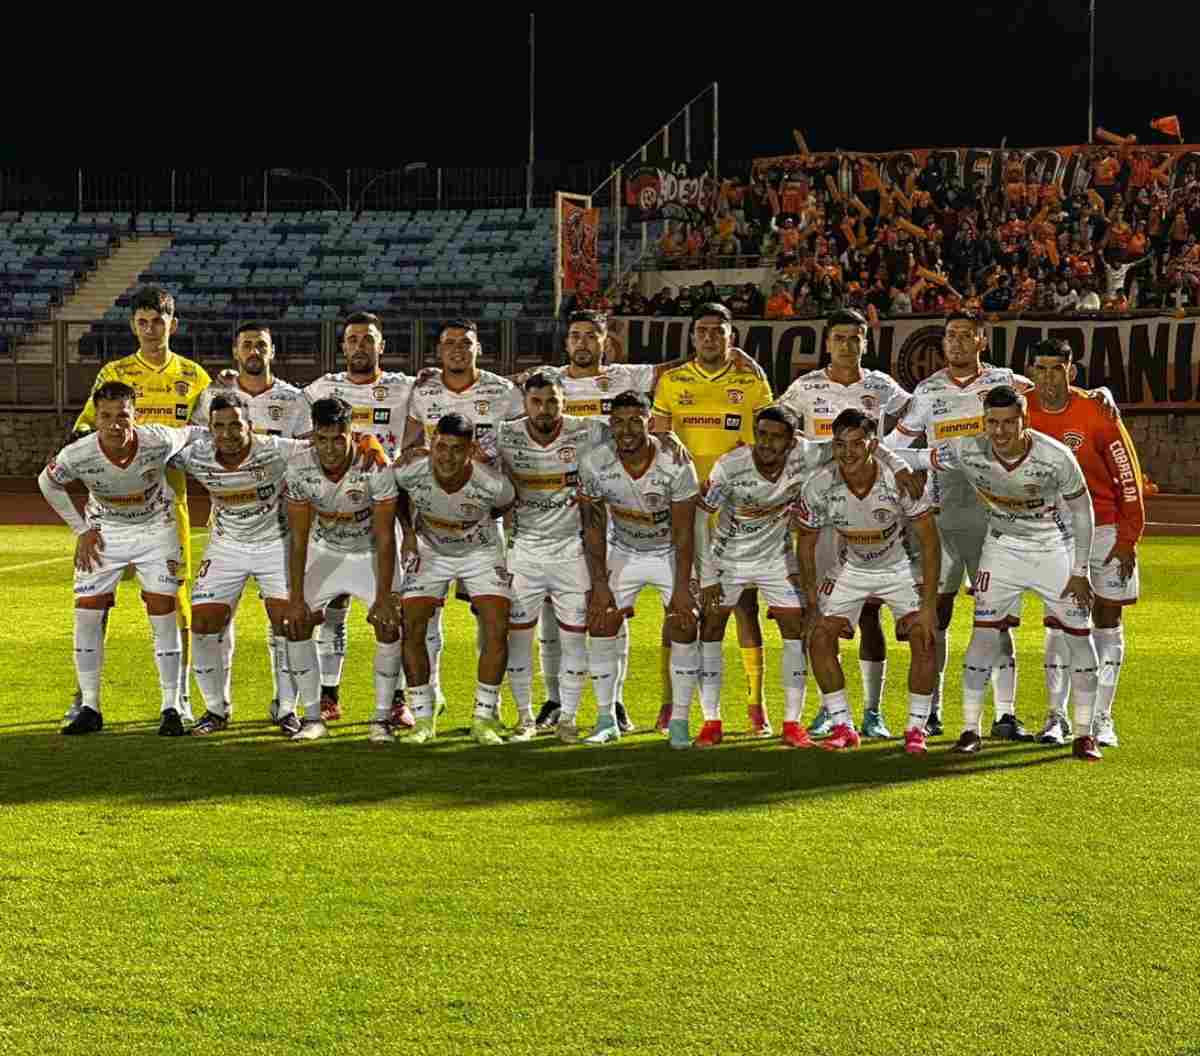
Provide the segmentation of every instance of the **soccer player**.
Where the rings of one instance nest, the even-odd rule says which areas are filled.
[[[1028,426],[1059,440],[1072,450],[1082,469],[1095,511],[1096,526],[1091,556],[1090,576],[1096,592],[1092,612],[1099,665],[1096,738],[1102,748],[1119,745],[1111,712],[1125,652],[1122,616],[1124,606],[1136,604],[1140,592],[1136,548],[1145,524],[1140,465],[1134,444],[1119,418],[1113,418],[1101,404],[1069,386],[1076,372],[1069,343],[1051,339],[1036,345],[1031,371],[1037,390],[1028,397]],[[1062,629],[1046,627],[1046,673],[1051,707],[1040,737],[1043,743],[1062,744],[1071,731],[1065,713],[1070,684],[1064,673],[1069,670],[1070,659]]]
[[[832,423],[835,465],[824,467],[805,481],[798,508],[801,529],[798,550],[801,578],[807,594],[806,623],[811,629],[809,647],[813,672],[822,693],[822,706],[834,722],[832,734],[820,744],[830,750],[853,748],[860,744],[846,700],[844,673],[838,655],[838,638],[852,638],[863,606],[869,598],[883,601],[892,612],[897,640],[908,641],[912,655],[909,673],[910,702],[904,749],[912,755],[926,752],[925,730],[936,672],[934,640],[937,623],[936,605],[941,549],[933,518],[931,497],[912,499],[898,484],[893,473],[877,461],[878,423],[860,410],[846,409]],[[816,580],[816,552],[820,528],[833,525],[845,549],[846,557],[821,583]],[[904,544],[905,529],[910,525],[921,549],[920,589]]]
[[[167,290],[152,285],[139,288],[132,299],[130,327],[138,343],[138,352],[106,363],[98,373],[92,394],[74,424],[73,438],[97,428],[94,391],[107,382],[118,381],[131,386],[136,392],[136,424],[178,428],[188,425],[202,391],[209,385],[210,377],[200,365],[172,352],[169,339],[178,329],[174,298]],[[176,611],[181,631],[182,650],[180,708],[184,720],[192,721],[188,675],[190,608],[188,586],[192,576],[189,513],[185,478],[181,471],[167,470],[167,482],[174,495],[174,521],[181,545],[182,574]],[[72,722],[82,698],[77,692],[76,700],[64,721]]]
[[[532,645],[534,629],[545,604],[550,603],[561,643],[563,663],[557,734],[567,744],[578,740],[576,717],[589,669],[587,641],[587,595],[589,584],[576,499],[580,460],[591,448],[607,439],[607,428],[598,418],[580,418],[562,415],[563,392],[556,375],[536,373],[524,382],[526,417],[499,424],[497,442],[499,456],[516,492],[508,567],[512,578],[512,604],[509,617],[507,673],[519,717],[512,741],[527,741],[536,734],[537,723],[532,708]]]
[[[695,352],[694,358],[662,375],[655,389],[652,430],[659,434],[673,429],[695,459],[698,478],[702,487],[719,458],[737,446],[754,442],[754,416],[772,401],[771,389],[761,370],[750,370],[740,365],[733,351],[732,315],[723,305],[702,303],[693,313],[690,339]],[[764,707],[762,634],[758,621],[757,592],[748,588],[737,600],[735,611],[742,658],[748,682],[748,713],[753,734],[765,738],[773,733]],[[670,710],[660,714],[659,729],[670,719]],[[670,653],[664,651],[664,659],[669,661]]]
[[[385,371],[380,363],[386,347],[381,318],[369,312],[356,312],[347,317],[343,333],[342,348],[346,361],[346,371],[327,374],[311,383],[304,391],[311,403],[323,398],[341,398],[353,405],[353,429],[376,436],[391,459],[401,447],[414,379],[400,372]],[[315,633],[321,673],[321,711],[325,722],[341,718],[339,690],[347,645],[346,622],[350,601],[349,595],[334,599],[325,609],[325,620]],[[398,692],[392,718],[398,725],[411,725],[411,716],[407,714],[402,693]]]
[[[203,391],[193,413],[193,422],[209,426],[212,401],[216,396],[236,393],[241,397],[250,426],[255,433],[290,438],[308,434],[312,427],[310,404],[304,392],[273,374],[275,351],[269,324],[249,320],[240,325],[235,334],[232,353],[237,369],[236,377],[227,385],[223,376]],[[267,713],[272,722],[278,721],[280,716],[277,673],[281,664],[286,664],[286,658],[277,655],[276,646],[287,641],[272,628],[266,636],[273,688],[272,701]],[[236,621],[231,619],[221,633],[223,666],[228,680],[232,671]],[[225,695],[229,718],[233,711],[227,681]],[[231,611],[236,610],[240,597],[230,601]],[[293,690],[285,689],[285,694],[294,694]]]
[[[1010,370],[984,363],[982,358],[987,349],[986,325],[980,316],[957,311],[947,316],[942,346],[947,365],[920,383],[915,389],[907,410],[884,442],[893,448],[930,447],[955,437],[978,436],[984,433],[982,398],[997,385],[1008,385],[1023,393],[1032,388],[1032,382]],[[937,676],[927,733],[936,737],[943,732],[942,697],[954,603],[966,575],[968,584],[973,583],[978,571],[980,554],[987,531],[988,511],[961,472],[934,473],[934,503],[938,507],[937,528],[942,542],[941,581],[938,587]],[[995,713],[990,736],[1010,740],[1033,740],[1016,715],[1016,673],[1014,641],[1009,628],[1000,629],[1002,660],[991,676]]]
[[[507,660],[507,640],[511,585],[497,520],[515,500],[514,486],[501,471],[472,460],[476,428],[461,413],[445,414],[436,424],[429,454],[395,468],[395,481],[400,490],[400,520],[404,535],[404,658],[416,726],[409,741],[425,744],[437,735],[426,630],[436,608],[443,603],[452,582],[464,583],[480,626],[480,648],[471,737],[482,746],[504,743],[499,731],[499,695]]]
[[[288,666],[305,713],[299,730],[292,734],[292,740],[315,740],[328,735],[323,717],[321,676],[312,630],[319,616],[334,599],[353,595],[369,606],[367,620],[375,627],[376,647],[374,666],[375,707],[367,737],[373,744],[392,742],[391,711],[401,665],[400,618],[392,595],[398,584],[395,522],[397,501],[396,481],[390,466],[363,468],[354,465],[353,406],[341,398],[320,398],[312,404],[313,444],[294,455],[284,474],[289,541],[288,566],[288,604],[280,623],[288,639]]]
[[[672,747],[689,747],[688,710],[698,684],[697,603],[690,588],[694,565],[696,503],[699,487],[693,462],[671,457],[660,439],[650,436],[650,403],[643,395],[628,390],[613,398],[609,419],[613,441],[592,449],[581,459],[578,494],[584,527],[584,544],[591,587],[589,611],[591,674],[599,712],[598,724],[586,743],[600,744],[618,741],[622,732],[615,713],[615,690],[620,661],[619,627],[634,614],[634,602],[643,586],[657,587],[666,611],[666,630],[671,640],[673,707],[668,729]],[[609,540],[608,516],[611,511],[613,529]]]
[[[75,551],[75,664],[81,700],[77,713],[61,732],[68,735],[90,734],[103,728],[100,687],[104,653],[104,618],[115,601],[115,590],[126,569],[132,569],[139,581],[150,624],[161,693],[160,736],[182,736],[185,730],[180,709],[182,638],[175,611],[184,568],[176,519],[176,500],[165,476],[167,462],[197,437],[201,430],[137,424],[136,391],[130,384],[109,380],[96,387],[89,402],[91,431],[58,452],[37,478],[43,497],[78,536]],[[89,496],[81,518],[64,486],[75,479],[85,483]]]
[[[842,409],[858,409],[884,423],[902,411],[910,395],[888,375],[862,367],[862,359],[867,347],[868,320],[855,309],[845,309],[831,313],[824,332],[830,365],[797,377],[781,397],[779,402],[799,418],[804,436],[811,440],[829,440],[833,422]],[[859,658],[864,697],[863,735],[873,739],[891,737],[880,710],[886,675],[886,649],[877,602],[870,602],[861,610]],[[817,576],[820,581],[830,578],[840,558],[837,532],[828,526],[817,546]],[[827,736],[834,726],[829,714],[819,710],[808,730],[811,736]]]
[[[1072,666],[1071,680],[1075,725],[1086,732],[1074,738],[1073,755],[1088,762],[1101,759],[1101,751],[1090,732],[1097,688],[1097,656],[1091,632],[1092,591],[1089,572],[1094,526],[1093,508],[1079,464],[1066,445],[1024,426],[1025,398],[1009,386],[997,386],[984,396],[984,435],[947,440],[929,450],[896,452],[910,464],[922,469],[961,470],[989,511],[988,533],[981,552],[979,572],[975,581],[975,625],[964,661],[963,686],[964,730],[953,750],[970,754],[983,748],[980,727],[983,697],[1001,648],[1001,628],[1019,625],[1021,597],[1028,590],[1042,596],[1048,625],[1064,629]]]

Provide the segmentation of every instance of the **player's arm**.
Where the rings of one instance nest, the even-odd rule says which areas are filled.
[[[577,497],[583,532],[584,555],[591,585],[588,597],[588,611],[589,625],[598,628],[603,628],[611,619],[615,610],[615,600],[611,590],[607,560],[607,528],[608,520],[606,506],[602,498],[590,496],[581,488]]]
[[[397,497],[373,503],[372,512],[372,532],[375,544],[376,560],[376,594],[367,617],[368,622],[385,630],[395,628],[399,623],[399,618],[392,595],[392,586],[394,582],[397,558],[394,527],[398,502]]]
[[[288,570],[289,596],[287,609],[283,623],[290,639],[299,640],[306,632],[313,618],[304,595],[304,584],[310,533],[312,525],[312,506],[308,501],[289,495],[285,497],[289,532],[289,565]]]
[[[1074,544],[1074,555],[1070,577],[1061,597],[1073,596],[1081,607],[1091,609],[1093,595],[1089,580],[1090,558],[1094,533],[1094,511],[1090,496],[1085,486],[1070,495],[1063,495],[1064,501],[1071,515]]]
[[[930,646],[934,644],[938,624],[937,605],[941,566],[941,543],[932,510],[927,509],[924,513],[911,520],[910,524],[921,548],[922,583],[921,592],[921,608],[916,622],[924,631]]]
[[[1110,477],[1117,490],[1117,541],[1104,560],[1104,564],[1116,559],[1120,563],[1123,577],[1127,579],[1133,574],[1136,561],[1136,546],[1144,531],[1145,517],[1142,475],[1133,442],[1121,420],[1105,423],[1109,427],[1095,431],[1096,442]]]
[[[695,523],[697,519],[697,499],[693,498],[680,502],[671,502],[671,530],[672,544],[675,550],[675,563],[673,592],[668,607],[668,619],[675,619],[690,628],[695,625],[695,604],[691,592],[691,577],[695,552]]]

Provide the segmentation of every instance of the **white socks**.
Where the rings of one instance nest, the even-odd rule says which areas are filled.
[[[1070,653],[1066,643],[1064,632],[1056,628],[1045,628],[1045,645],[1044,670],[1050,711],[1056,714],[1065,716],[1071,685],[1071,668]]]
[[[852,724],[849,706],[845,689],[827,693],[822,693],[822,705],[826,710],[834,726]]]
[[[517,708],[519,723],[532,722],[534,717],[532,706],[532,684],[533,680],[532,657],[534,627],[509,629],[508,643],[507,677],[511,693]]]
[[[100,712],[99,690],[104,656],[104,624],[107,610],[75,608],[74,653],[75,665],[82,704],[95,711]]]
[[[191,660],[192,670],[207,710],[218,716],[225,717],[227,713],[227,700],[225,696],[226,676],[224,666],[224,645],[222,633],[204,634],[192,631]]]
[[[1011,629],[1005,628],[999,632],[1001,655],[991,673],[995,717],[998,721],[1004,714],[1015,714],[1016,710],[1017,675],[1015,659],[1015,649]]]
[[[933,690],[931,710],[940,708],[943,700],[945,674],[949,649],[949,630],[940,628],[936,631],[935,642],[937,673]]]
[[[232,699],[231,692],[232,664],[236,639],[235,627],[236,611],[231,613],[229,622],[220,635],[221,655],[221,661],[224,680],[222,690],[223,700],[227,705]]]
[[[545,600],[540,614],[539,629],[540,661],[547,700],[561,703],[560,672],[562,651],[558,624],[552,603]]]
[[[339,610],[328,605],[324,611],[324,622],[315,628],[315,642],[319,660],[320,676],[320,685],[340,686],[347,642],[346,623],[350,606]]]
[[[1123,626],[1113,628],[1095,629],[1093,635],[1099,661],[1098,694],[1096,708],[1097,717],[1104,719],[1111,718],[1113,701],[1118,685],[1125,649]]]
[[[721,717],[720,698],[723,676],[723,642],[700,642],[701,659],[699,688],[702,712],[705,721],[719,721]]]
[[[560,626],[558,633],[561,646],[562,663],[559,679],[561,718],[569,723],[575,720],[588,676],[587,635],[582,633],[563,630]]]
[[[277,715],[280,719],[296,711],[296,684],[292,676],[288,652],[288,641],[285,635],[273,636],[273,656],[276,667],[276,698],[280,702]]]
[[[177,613],[173,611],[163,616],[148,616],[153,635],[155,663],[159,673],[161,694],[161,711],[178,710],[181,673],[181,635],[177,620]]]
[[[908,723],[906,729],[919,729],[923,731],[930,715],[932,703],[932,695],[920,695],[910,691],[910,699]]]
[[[433,691],[435,700],[444,701],[440,683],[440,659],[443,647],[443,636],[442,632],[444,607],[438,606],[427,624],[426,639],[426,646],[430,672],[430,680],[429,684]],[[399,680],[403,684],[407,679],[402,669]]]
[[[619,663],[621,645],[616,637],[592,637],[590,645],[590,662],[591,680],[597,703],[598,722],[603,723],[606,719],[610,725],[615,721],[614,710],[614,695]],[[564,653],[566,649],[566,633],[564,633]],[[562,682],[565,691],[566,677]],[[564,710],[566,705],[564,698]]]
[[[864,695],[864,711],[875,711],[879,710],[883,693],[887,665],[887,661],[873,661],[860,659],[859,663]]]
[[[1096,649],[1091,635],[1080,635],[1064,634],[1070,652],[1072,665],[1071,680],[1073,718],[1075,728],[1074,737],[1084,736],[1093,732],[1098,679],[1097,675],[1098,661]]]
[[[974,630],[964,659],[963,676],[963,701],[964,729],[981,735],[983,701],[990,678],[992,669],[1002,650],[1000,629],[976,626]]]
[[[303,718],[307,720],[320,720],[321,672],[319,666],[317,644],[311,639],[295,642],[287,641],[287,650],[290,673],[297,690],[297,703],[302,706],[304,711]]]
[[[614,701],[623,702],[623,690],[628,670],[630,647],[630,641],[627,628],[628,620],[622,620],[620,627],[616,636],[618,643],[618,652],[617,671],[614,688]]]
[[[490,685],[477,681],[474,714],[476,720],[497,721],[499,717],[499,705],[500,687],[496,685]]]
[[[671,720],[688,720],[691,702],[700,681],[701,648],[698,642],[671,644],[672,705]]]
[[[401,669],[402,641],[394,642],[376,642],[374,665],[374,677],[375,709],[373,721],[378,722],[387,721],[390,717],[392,703]]]
[[[800,722],[805,702],[807,668],[803,640],[784,640],[782,644],[782,657],[781,661],[782,681],[785,697],[784,722]]]
[[[416,719],[432,719],[434,714],[434,693],[430,684],[419,686],[414,686],[410,684],[407,691],[407,700]]]

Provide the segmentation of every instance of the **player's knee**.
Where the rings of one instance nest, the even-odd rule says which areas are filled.
[[[216,634],[221,632],[229,622],[231,613],[229,607],[217,605],[198,605],[192,609],[192,630],[198,634]]]
[[[77,598],[75,602],[75,607],[80,609],[99,610],[107,610],[115,605],[115,597],[112,593],[94,596]]]
[[[176,610],[176,596],[142,592],[142,598],[149,615],[157,616],[168,615]]]
[[[1093,622],[1096,629],[1104,630],[1118,628],[1121,624],[1122,610],[1121,606],[1098,601],[1094,604],[1093,615]]]

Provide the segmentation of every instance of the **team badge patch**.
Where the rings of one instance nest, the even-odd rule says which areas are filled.
[[[268,408],[268,415],[272,421],[278,421],[282,419],[284,411],[282,407],[277,405],[273,405]]]
[[[743,390],[735,389],[727,389],[726,392],[727,397],[730,403],[737,404],[743,403],[744,395]]]
[[[1063,441],[1072,451],[1076,451],[1083,447],[1085,442],[1085,437],[1077,431],[1066,431],[1063,437]]]
[[[598,376],[595,380],[595,387],[602,392],[607,392],[611,386],[611,384],[608,378],[603,376]]]
[[[365,492],[357,489],[353,489],[346,492],[346,496],[349,501],[357,504],[363,501],[365,497]]]
[[[383,400],[387,398],[388,392],[388,388],[385,386],[377,386],[373,388],[372,393],[375,400]]]
[[[695,396],[686,390],[680,392],[677,402],[681,406],[691,406],[695,404]]]
[[[873,511],[872,515],[875,520],[882,524],[890,523],[892,517],[891,511],[881,508]]]
[[[565,463],[570,463],[576,461],[577,457],[577,450],[574,446],[568,445],[560,449],[558,453],[559,460]]]
[[[644,501],[646,506],[651,509],[658,509],[665,505],[665,499],[663,495],[656,493],[647,493],[644,497]]]

